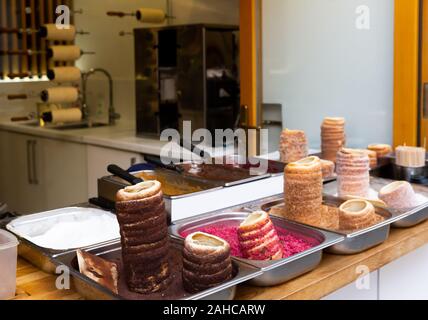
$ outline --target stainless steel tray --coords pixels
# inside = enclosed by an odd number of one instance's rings
[[[256,175],[251,175],[249,169],[237,168],[233,168],[232,166],[224,165],[212,164],[213,165],[204,164],[200,165],[204,168],[205,166],[211,170],[210,165],[212,168],[212,170],[223,170],[225,174],[230,174],[230,178],[234,170],[241,172],[241,177],[234,179],[231,178],[226,180],[215,177],[211,177],[215,179],[213,179],[203,176],[199,174],[193,174],[189,173],[189,169],[191,165],[191,162],[183,162],[185,163],[178,164],[177,167],[181,168],[183,171],[182,175],[185,177],[189,177],[200,180],[205,181],[209,181],[212,183],[219,183],[226,187],[231,187],[248,183],[268,178],[272,176],[271,174],[267,172]]]
[[[321,261],[322,257],[323,249],[337,244],[343,241],[343,236],[335,234],[330,232],[317,230],[313,228],[300,225],[294,223],[277,217],[272,217],[273,224],[312,241],[320,243],[311,249],[288,258],[276,261],[255,261],[246,259],[236,258],[237,260],[261,269],[264,273],[248,282],[252,285],[264,287],[279,285],[315,269]],[[249,212],[215,212],[193,218],[182,220],[176,223],[170,227],[170,233],[177,238],[182,239],[181,235],[184,231],[197,230],[202,227],[210,225],[214,223],[230,222],[239,224],[245,220]]]
[[[393,216],[391,212],[385,209],[376,207],[376,212],[386,219],[382,222],[369,228],[349,233],[335,230],[330,230],[319,227],[316,229],[324,230],[342,235],[345,239],[343,241],[327,248],[326,252],[333,254],[344,255],[350,255],[360,253],[383,243],[388,239],[391,225],[397,218]],[[284,203],[283,196],[281,196],[275,201],[266,202],[260,206],[260,209],[269,212],[271,208],[280,205]],[[335,206],[339,207],[346,200],[330,196],[324,196],[324,203],[331,206]]]
[[[103,287],[79,272],[77,261],[77,256],[75,251],[54,257],[53,262],[57,265],[63,265],[69,268],[75,288],[79,294],[89,300],[123,300],[124,298],[114,293]],[[234,268],[237,272],[236,276],[231,280],[215,288],[196,294],[186,296],[181,300],[233,300],[236,293],[236,287],[240,284],[252,279],[260,275],[262,271],[256,268],[233,259]],[[120,242],[116,242],[109,245],[94,246],[85,250],[90,253],[101,257],[112,252],[121,251],[121,246]],[[183,242],[178,239],[172,239],[173,243],[181,247],[183,246]]]
[[[137,176],[141,173],[151,173],[155,175],[158,173],[162,175],[166,179],[170,179],[173,183],[178,185],[181,183],[189,183],[200,189],[200,191],[198,191],[181,195],[169,195],[164,192],[164,197],[165,201],[170,201],[194,196],[202,193],[215,191],[223,188],[222,184],[208,181],[204,182],[190,177],[185,177],[171,171],[163,169],[158,169],[154,170],[147,170],[132,172],[130,174]],[[120,178],[115,176],[107,176],[98,180],[98,188],[99,196],[110,201],[115,202],[116,192],[131,184]]]
[[[428,201],[415,208],[403,209],[401,210],[393,208],[387,208],[392,213],[394,221],[392,224],[392,227],[397,228],[407,228],[412,227],[421,223],[428,220]],[[371,176],[371,182],[370,182],[372,190],[378,192],[385,186],[395,181],[393,180]],[[413,189],[414,188],[415,192],[426,197],[428,200],[428,187],[416,184],[412,184]],[[335,195],[337,192],[337,183],[332,183],[324,187],[324,192],[329,195]]]
[[[52,257],[62,254],[75,251],[75,248],[72,248],[64,250],[55,250],[41,247],[22,237],[16,232],[15,228],[16,218],[8,224],[6,228],[16,236],[19,241],[18,252],[19,256],[23,258],[35,266],[47,273],[51,274],[55,274],[56,266],[52,261]],[[46,213],[29,215],[20,217],[20,222],[37,224],[40,219],[49,218],[49,212]],[[99,209],[100,208],[87,204],[81,204],[74,207]],[[116,241],[119,239],[113,239],[113,240],[104,242],[96,245],[106,245]],[[91,244],[88,248],[95,244]]]

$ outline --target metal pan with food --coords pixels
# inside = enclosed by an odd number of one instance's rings
[[[277,242],[269,250],[272,254],[267,257],[262,255],[268,254],[266,250],[258,250],[256,243],[253,243],[254,249],[253,253],[250,245],[254,240],[255,234],[250,232],[248,241],[239,243],[244,237],[242,232],[238,237],[238,233],[245,229],[245,225],[252,223],[262,223],[268,214],[261,212],[238,211],[234,212],[226,210],[202,215],[194,218],[178,221],[170,227],[170,233],[177,238],[184,238],[189,234],[198,231],[208,233],[226,240],[231,246],[232,254],[237,260],[261,269],[263,273],[250,281],[251,285],[266,287],[282,284],[316,268],[322,259],[323,249],[343,241],[343,236],[293,223],[277,217],[272,217],[271,221],[279,238],[270,240]],[[247,207],[253,207],[255,203],[249,203]],[[265,238],[260,234],[259,240]],[[261,222],[252,221],[253,219]]]
[[[357,199],[349,201],[335,197],[329,196],[324,196],[324,201],[318,222],[311,224],[311,226],[319,229],[337,233],[345,237],[343,241],[328,248],[326,252],[342,255],[349,255],[363,252],[382,243],[388,239],[391,225],[395,220],[391,212],[383,208],[378,207],[367,201]],[[294,220],[286,211],[283,197],[278,199],[261,204],[261,209],[267,211],[272,215],[279,216],[289,220]],[[298,223],[305,224],[304,222],[298,220]]]
[[[82,254],[75,251],[56,256],[53,261],[58,265],[66,266],[70,271],[74,285],[77,292],[87,299],[94,300],[201,300],[205,299],[214,300],[230,300],[234,299],[237,285],[245,282],[261,274],[261,271],[251,266],[241,263],[240,261],[232,260],[232,278],[224,283],[197,293],[190,293],[185,290],[182,277],[183,261],[182,255],[183,249],[183,242],[177,239],[172,239],[170,247],[170,257],[171,279],[167,287],[163,290],[156,292],[143,294],[132,292],[127,286],[122,266],[122,249],[120,241],[104,246],[96,246],[86,249],[84,253],[89,265],[92,267],[82,271]],[[97,270],[96,274],[91,275],[90,270]],[[116,280],[113,272],[118,272],[118,277]],[[116,286],[112,286],[112,282],[116,282]]]
[[[24,216],[15,219],[6,226],[7,230],[11,232],[18,237],[20,243],[18,247],[19,255],[47,273],[55,274],[55,267],[51,261],[52,257],[59,254],[72,251],[79,248],[84,248],[99,244],[109,243],[113,241],[117,241],[120,237],[119,226],[115,215],[111,213],[89,205],[85,205],[78,207],[71,207]]]
[[[375,177],[371,177],[371,186],[374,191],[378,192],[378,197],[393,214],[398,220],[391,226],[398,228],[405,228],[412,227],[428,220],[428,187],[424,185],[411,183],[404,181],[396,181]]]
[[[370,179],[370,183],[369,200],[375,201],[378,206],[386,208],[392,213],[395,221],[391,226],[398,228],[405,228],[414,226],[428,220],[428,187],[418,184],[413,184],[406,181],[398,181],[372,176]],[[324,192],[330,195],[337,193],[337,183],[333,183],[325,187]]]
[[[221,183],[211,181],[205,182],[201,180],[183,176],[172,171],[161,168],[156,168],[153,170],[144,170],[129,173],[115,166],[109,166],[109,169],[115,176],[104,177],[98,180],[98,189],[99,199],[105,199],[114,206],[115,199],[117,191],[130,185],[137,183],[142,180],[151,180],[155,179],[160,181],[164,192],[177,189],[179,190],[185,189],[194,192],[181,195],[172,196],[164,193],[164,198],[167,211],[169,215],[169,221],[176,221],[198,215],[238,205],[242,202],[241,198],[245,197],[250,201],[270,196],[277,193],[277,190],[282,188],[283,184],[283,180],[281,176],[271,177],[242,184],[235,185],[227,188]],[[140,166],[130,169],[145,169]],[[192,210],[188,209],[191,206]]]
[[[268,178],[272,176],[268,172],[268,167],[264,170],[259,171],[254,168],[244,168],[237,165],[233,165],[234,162],[227,161],[227,159],[218,159],[210,158],[209,161],[191,161],[175,164],[169,164],[165,165],[160,158],[152,156],[144,156],[147,162],[160,168],[172,171],[184,177],[196,179],[201,181],[219,184],[225,187],[230,187]]]

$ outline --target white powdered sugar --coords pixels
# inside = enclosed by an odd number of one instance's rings
[[[45,213],[33,215],[35,219],[31,221],[27,221],[18,219],[12,223],[11,230],[21,237],[43,248],[58,250],[64,250],[81,248],[121,238],[120,237],[119,225],[115,216],[109,212],[90,208],[66,208]]]

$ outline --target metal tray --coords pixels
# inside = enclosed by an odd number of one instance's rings
[[[54,257],[53,262],[57,265],[63,265],[69,268],[76,291],[88,300],[123,300],[124,298],[101,286],[89,278],[79,272],[77,261],[77,256],[75,251]],[[234,267],[237,272],[236,276],[231,280],[217,287],[200,293],[187,296],[182,300],[233,300],[236,293],[236,286],[260,275],[263,271],[235,260],[233,260]],[[109,245],[94,246],[85,250],[90,253],[102,257],[110,252],[121,251],[121,246],[120,242],[116,242]],[[177,239],[172,239],[172,242],[182,248],[183,242]]]
[[[387,209],[392,213],[394,222],[392,223],[392,227],[397,228],[407,228],[412,227],[421,223],[428,220],[428,201],[415,208],[403,209],[402,210],[391,208]],[[385,186],[395,181],[393,180],[372,176],[370,182],[372,190],[378,192]],[[411,184],[417,194],[424,195],[428,200],[428,187],[416,184]],[[337,183],[332,183],[324,188],[324,192],[329,195],[337,194]]]
[[[157,169],[155,170],[147,170],[132,172],[130,174],[137,176],[142,173],[160,174],[164,178],[170,180],[177,185],[184,183],[190,184],[201,189],[198,191],[181,195],[169,195],[164,192],[164,197],[165,201],[170,201],[194,196],[202,193],[214,191],[222,189],[224,187],[219,183],[207,181],[201,181],[190,177],[186,177],[165,169]],[[107,176],[98,180],[98,194],[103,198],[110,201],[115,202],[116,192],[130,185],[127,181],[115,176]]]
[[[206,167],[206,170],[217,170],[225,176],[230,177],[226,179],[221,179],[217,177],[210,178],[208,177],[202,176],[199,174],[194,174],[188,173],[192,162],[186,162],[184,163],[176,165],[183,170],[183,176],[201,180],[205,181],[209,181],[213,183],[221,183],[225,187],[230,187],[245,184],[251,182],[260,180],[268,178],[272,176],[271,174],[267,173],[256,175],[251,175],[249,169],[237,168],[228,165],[210,164],[201,164],[202,168]],[[239,176],[235,179],[231,178],[234,171],[238,173],[239,171]]]
[[[262,161],[266,161],[267,167],[267,171],[266,173],[272,176],[274,176],[283,175],[286,164],[282,162],[268,159],[266,159],[259,157],[253,157],[246,159],[245,163],[237,163],[235,166],[242,169],[249,170],[252,168],[256,170],[257,172],[258,164]],[[223,162],[227,164],[228,159],[224,156]],[[231,164],[233,165],[227,165],[230,167],[235,165]],[[238,161],[240,156],[235,156],[238,157]],[[257,164],[252,164],[252,163],[256,163]]]
[[[350,233],[325,229],[321,227],[317,227],[317,229],[324,230],[342,235],[345,239],[343,241],[327,248],[326,252],[339,255],[351,255],[360,253],[383,243],[388,239],[391,225],[397,218],[393,216],[391,212],[385,209],[376,207],[376,212],[385,218],[385,221],[371,227]],[[324,200],[324,204],[338,207],[347,200],[325,195]],[[271,208],[284,203],[283,196],[275,201],[266,202],[260,206],[261,209],[269,212]]]
[[[24,216],[12,221],[6,226],[7,230],[13,233],[19,240],[18,252],[19,256],[23,258],[35,266],[47,273],[51,274],[55,274],[56,269],[56,265],[52,263],[52,258],[55,256],[76,250],[76,248],[72,248],[64,250],[55,250],[41,247],[28,240],[21,236],[16,230],[17,223],[34,224],[38,224],[43,219],[53,218],[56,212],[61,212],[61,209],[42,213]],[[89,208],[98,209],[100,208],[86,204],[74,206],[80,208]],[[112,239],[111,241],[106,241],[97,245],[106,245],[116,241],[119,239]],[[92,244],[86,247],[90,247],[96,244]]]
[[[320,243],[311,249],[288,258],[276,261],[255,261],[246,259],[236,258],[234,259],[261,269],[263,273],[249,282],[249,284],[262,287],[275,286],[286,282],[315,269],[321,261],[322,257],[323,249],[343,241],[343,236],[328,232],[318,230],[293,223],[277,217],[272,217],[272,220],[275,225],[287,230],[303,238]],[[215,212],[193,218],[182,220],[176,223],[170,227],[170,233],[177,238],[182,239],[181,234],[185,231],[196,230],[202,227],[210,225],[214,223],[230,222],[239,224],[245,220],[249,212],[229,212],[223,213],[219,212]]]

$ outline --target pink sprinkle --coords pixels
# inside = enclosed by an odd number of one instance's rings
[[[230,244],[231,248],[231,253],[233,257],[244,258],[241,250],[237,232],[238,228],[237,226],[233,226],[222,224],[218,224],[204,227],[190,232],[183,232],[181,235],[182,237],[186,237],[190,234],[197,231],[202,232],[216,236],[221,238],[225,240]],[[304,239],[298,237],[294,235],[288,231],[284,229],[279,227],[275,227],[276,230],[280,239],[283,251],[283,258],[287,258],[310,249],[319,244],[317,243],[311,243]]]

